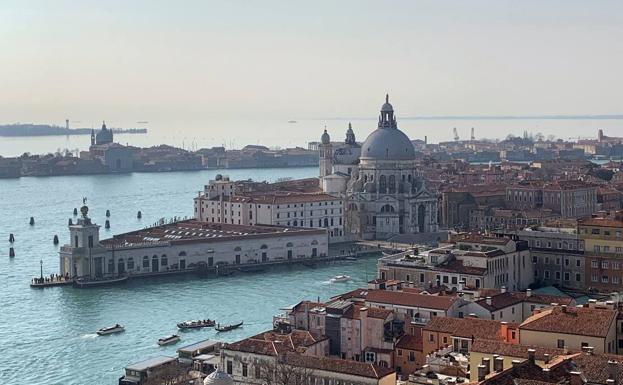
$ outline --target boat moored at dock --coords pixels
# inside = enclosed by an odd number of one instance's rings
[[[79,278],[73,281],[74,287],[81,288],[88,288],[114,285],[126,282],[128,279],[127,275],[122,277],[103,279],[87,279]]]
[[[348,282],[351,278],[350,276],[346,275],[338,275],[331,279],[331,282],[337,283],[342,282]]]

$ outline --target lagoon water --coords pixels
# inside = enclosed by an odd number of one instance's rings
[[[2,290],[0,297],[0,384],[68,384],[83,385],[116,384],[127,364],[162,354],[174,355],[176,348],[210,337],[230,342],[270,328],[272,317],[282,307],[304,299],[324,299],[364,284],[375,272],[376,258],[369,258],[356,262],[341,262],[312,269],[304,267],[280,268],[263,273],[243,274],[220,278],[172,277],[134,281],[122,286],[83,290],[66,287],[35,289],[29,287],[30,278],[39,274],[42,260],[44,274],[58,272],[58,247],[53,245],[53,235],[58,234],[62,245],[68,242],[67,222],[75,207],[80,207],[82,197],[87,197],[92,219],[99,224],[104,224],[106,208],[111,210],[111,230],[101,229],[101,238],[150,225],[162,217],[187,216],[192,215],[192,197],[218,172],[207,171],[29,178],[0,180],[0,279]],[[211,329],[181,333],[182,341],[174,346],[158,347],[156,339],[176,332],[175,323],[192,318],[212,318],[224,323],[246,322],[243,328],[218,335]],[[219,171],[235,179],[274,180],[281,177],[303,178],[317,175],[317,167],[305,168]],[[125,333],[101,337],[95,334],[96,329],[121,322],[126,328]],[[354,277],[350,283],[329,283],[330,277],[345,273]],[[8,259],[9,233],[15,234],[15,259]],[[30,215],[35,217],[35,226],[29,226]],[[142,210],[142,220],[135,218],[138,210]]]

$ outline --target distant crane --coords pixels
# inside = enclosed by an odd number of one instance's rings
[[[458,132],[456,127],[453,128],[454,137],[454,141],[459,141],[460,138],[459,137]]]
[[[472,127],[471,130],[471,141],[474,141],[475,139],[475,134],[474,127]]]

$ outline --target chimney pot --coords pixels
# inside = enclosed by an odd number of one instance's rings
[[[490,358],[486,357],[485,356],[482,360],[482,365],[486,366],[485,367],[485,374],[488,375],[491,371],[491,367],[490,360],[491,362]]]
[[[544,363],[547,364],[548,364],[550,359],[550,355],[547,353],[545,353],[544,356]]]
[[[494,360],[494,368],[495,372],[499,372],[503,371],[504,362],[504,358],[502,357],[496,357]]]
[[[571,378],[570,379],[570,385],[583,385],[584,383],[584,381],[582,377],[582,373],[579,371],[571,371],[570,374]]]
[[[550,369],[548,368],[543,368],[542,370],[545,378],[548,379],[550,378]]]
[[[486,300],[487,305],[492,305],[492,299],[489,295],[488,297],[487,295]]]
[[[532,291],[531,289],[527,289],[526,292],[526,296],[529,297],[532,295]]]
[[[614,382],[611,384],[616,384],[618,377],[618,362],[613,360],[609,360],[608,363],[608,376],[609,380],[611,380]]]
[[[535,349],[528,349],[528,358],[531,363],[534,363],[535,361],[535,353],[536,353]]]
[[[479,365],[478,368],[478,381],[484,381],[485,377],[486,377],[486,372],[485,374],[486,369],[484,365]]]

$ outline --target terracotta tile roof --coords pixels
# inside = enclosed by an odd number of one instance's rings
[[[326,304],[325,304],[321,302],[305,301],[301,301],[301,302],[295,305],[292,309],[292,311],[296,312],[300,312],[304,311],[306,306],[311,310],[312,309],[318,307],[326,307]]]
[[[293,330],[291,333],[285,334],[269,331],[259,334],[255,336],[226,345],[223,349],[252,353],[263,355],[277,356],[289,352],[294,352],[299,348],[303,348],[311,346],[328,338],[323,336],[316,336],[309,331]]]
[[[423,349],[423,343],[421,335],[419,336],[414,336],[405,334],[400,338],[396,344],[396,348],[399,349],[422,351]]]
[[[369,307],[358,304],[355,304],[349,308],[344,314],[344,318],[355,319],[361,319],[361,309],[367,309],[367,317],[370,318],[386,320],[388,317],[394,313],[390,310],[382,309],[374,307]]]
[[[489,354],[497,354],[504,357],[521,358],[528,359],[528,349],[535,349],[535,358],[538,360],[543,361],[545,357],[544,354],[549,354],[549,358],[552,359],[557,356],[567,355],[569,353],[562,349],[541,347],[525,345],[513,344],[501,341],[480,339],[474,342],[471,347],[471,351],[474,352]]]
[[[528,330],[590,336],[601,337],[606,337],[612,324],[615,320],[617,311],[608,309],[582,308],[570,307],[566,308],[566,312],[560,305],[552,308],[542,311],[526,319],[520,326],[520,330]]]
[[[606,384],[609,374],[608,361],[615,361],[616,363],[617,373],[616,384],[623,384],[623,357],[619,355],[597,354],[593,353],[593,354],[580,353],[570,359],[584,375],[587,379],[589,383],[598,384]]]
[[[486,268],[481,268],[469,266],[465,266],[462,261],[457,260],[453,260],[444,265],[439,265],[441,266],[436,267],[436,270],[444,272],[449,272],[462,274],[477,275],[482,275],[486,272]]]
[[[502,340],[501,329],[501,322],[498,321],[472,318],[434,317],[423,329],[423,331],[432,331],[446,333],[456,337],[482,339],[491,339]],[[517,324],[508,323],[507,326],[511,329],[517,328]]]
[[[512,366],[498,373],[494,374],[480,383],[480,385],[539,385],[556,383],[560,383],[565,379],[568,379],[562,383],[568,383],[569,371],[572,370],[568,362],[564,361],[549,367],[549,373],[543,371],[543,368],[531,361],[526,360],[516,366]]]
[[[590,219],[579,220],[578,223],[579,226],[591,226],[604,227],[623,228],[623,221],[617,220],[610,218],[588,218]]]
[[[455,301],[457,301],[457,297],[428,295],[408,292],[379,290],[373,289],[358,289],[340,296],[342,299],[353,298],[359,298],[371,303],[390,305],[397,305],[442,310],[446,310],[450,308]]]
[[[308,369],[319,370],[352,375],[369,378],[380,379],[395,373],[393,369],[380,367],[372,364],[348,360],[344,360],[335,358],[320,357],[296,354],[288,354],[286,357],[287,364],[294,366],[308,368]]]

